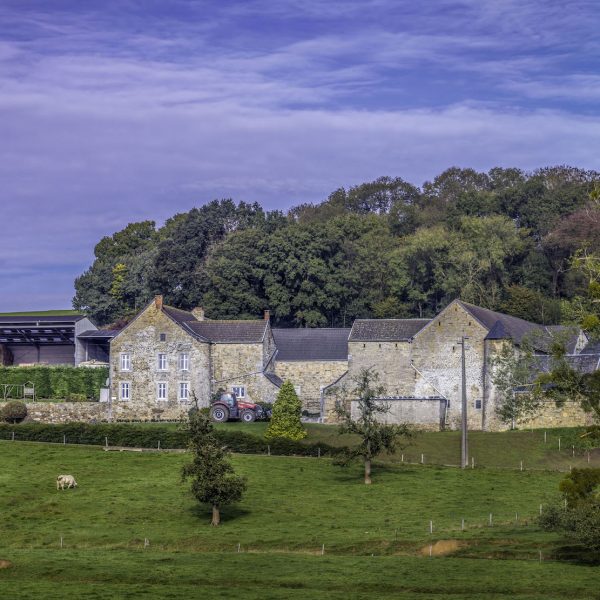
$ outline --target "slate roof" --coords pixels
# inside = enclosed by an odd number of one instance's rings
[[[409,340],[424,327],[430,322],[430,319],[357,319],[353,324],[349,338],[349,341],[402,341]]]
[[[282,386],[284,382],[283,381],[280,377],[273,373],[271,373],[265,372],[264,374],[267,379],[272,383],[278,387]]]
[[[181,326],[195,336],[214,343],[259,343],[263,341],[268,322],[264,320],[197,320],[191,312],[164,305],[162,310]]]
[[[567,342],[567,352],[573,353],[580,332],[575,328],[563,326],[547,326],[530,322],[523,319],[470,304],[459,300],[460,305],[489,330],[486,339],[490,340],[499,339],[512,339],[516,344],[520,344],[526,336],[531,336],[532,342],[538,350],[547,351],[554,335],[563,332],[569,335]]]
[[[195,320],[190,322],[185,323],[194,333],[214,343],[259,343],[263,341],[269,321],[260,320],[214,321],[210,320],[200,321]]]
[[[592,373],[600,368],[600,353],[596,354],[574,354],[566,355],[566,360],[571,367],[582,373]],[[536,355],[534,367],[532,375],[532,381],[539,372],[549,372],[552,365],[552,357],[548,355]]]
[[[276,361],[307,361],[348,360],[348,339],[350,332],[350,328],[306,328],[302,329],[272,329],[277,349]]]
[[[589,341],[586,346],[585,346],[581,352],[581,354],[600,354],[600,340],[595,340],[597,341]]]

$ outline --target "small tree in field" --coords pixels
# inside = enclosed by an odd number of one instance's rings
[[[377,386],[378,376],[372,369],[363,369],[354,380],[355,388],[349,393],[343,388],[337,392],[336,405],[336,412],[341,421],[339,429],[340,434],[350,433],[360,436],[360,443],[354,448],[347,448],[339,461],[343,464],[358,458],[364,462],[364,484],[372,484],[371,473],[372,460],[383,452],[392,453],[396,450],[398,439],[402,437],[408,438],[413,434],[407,424],[386,424],[381,421],[381,417],[390,411],[390,407],[378,399],[384,394],[383,386]],[[350,405],[353,400],[358,404],[353,416]]]
[[[290,381],[286,381],[282,386],[279,391],[273,407],[271,420],[264,437],[268,439],[279,437],[295,440],[300,440],[306,437],[307,433],[300,419],[302,406],[293,385]]]
[[[236,475],[233,468],[228,459],[228,452],[221,445],[214,434],[214,429],[209,417],[199,412],[190,415],[189,422],[189,433],[190,437],[189,448],[193,455],[193,461],[183,467],[182,476],[184,480],[191,479],[191,491],[199,502],[209,504],[212,508],[212,515],[211,526],[218,526],[220,522],[220,507],[236,502],[240,500],[246,488],[245,478]]]

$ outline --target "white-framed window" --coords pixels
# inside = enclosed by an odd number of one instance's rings
[[[120,382],[119,387],[119,396],[120,400],[125,401],[129,401],[131,398],[131,383],[129,382]]]
[[[178,369],[181,371],[188,371],[189,369],[189,353],[185,352],[183,352],[179,354],[178,359]]]
[[[178,400],[182,402],[188,402],[190,397],[189,382],[179,382],[178,396]]]
[[[131,357],[130,353],[128,353],[122,352],[124,353],[120,353],[120,371],[130,371],[131,369]]]
[[[161,401],[165,401],[168,400],[168,383],[166,382],[158,382],[157,385],[157,400]]]
[[[245,387],[243,386],[234,386],[232,387],[232,391],[236,396],[237,398],[241,399],[245,398]]]
[[[474,408],[477,409],[482,409],[482,400],[480,399],[476,399],[474,403]]]
[[[161,371],[166,371],[168,367],[167,366],[167,354],[165,353],[158,353],[157,358],[158,370]]]
[[[294,389],[297,395],[301,395],[301,389],[302,389],[300,385],[294,385]]]

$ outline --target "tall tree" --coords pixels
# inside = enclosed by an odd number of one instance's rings
[[[188,426],[190,442],[189,449],[192,454],[192,462],[183,466],[182,475],[183,480],[191,480],[191,492],[200,503],[210,505],[212,509],[211,526],[219,526],[221,519],[221,507],[240,501],[247,486],[245,479],[235,474],[233,467],[229,461],[227,452],[214,434],[213,425],[208,416],[197,410],[190,415]]]

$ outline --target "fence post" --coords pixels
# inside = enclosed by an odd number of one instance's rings
[[[421,457],[421,464],[424,464],[424,455],[422,452]]]
[[[325,551],[325,544],[323,544],[322,547],[321,551],[321,555],[324,555]]]
[[[105,448],[108,448],[108,438],[109,437],[105,436]]]
[[[558,441],[558,448],[560,452],[561,449],[561,439],[559,436]]]
[[[548,442],[547,441],[547,431],[544,431],[544,443]]]
[[[493,526],[493,516],[491,512],[489,515],[489,526]]]
[[[12,441],[15,441],[15,433],[13,430],[12,435]]]
[[[66,434],[63,434],[63,444],[66,444]]]
[[[319,446],[318,448],[318,458],[322,457],[321,456],[321,450]]]
[[[64,537],[60,536],[60,548],[63,548],[63,538]]]
[[[543,510],[543,506],[544,505],[540,504],[539,509],[539,514],[542,515]]]
[[[160,438],[158,441],[158,450],[162,449],[161,448],[160,443]]]
[[[520,470],[523,471],[523,462],[521,459],[520,464]]]
[[[475,467],[475,461],[473,455],[471,458],[471,468],[474,469]]]
[[[462,518],[461,523],[461,531],[464,531],[465,527],[465,520],[466,519]]]
[[[430,527],[429,525],[430,534],[434,533],[433,532],[433,522],[434,521],[430,520],[430,525],[429,523]]]

